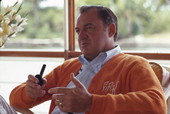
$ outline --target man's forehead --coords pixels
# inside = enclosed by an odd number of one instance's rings
[[[76,22],[77,26],[79,24],[84,24],[82,25],[89,23],[93,24],[94,23],[95,23],[100,20],[101,20],[98,16],[97,14],[88,14],[82,13],[84,14],[79,15],[77,19],[77,24]]]
[[[82,17],[91,18],[98,17],[98,12],[96,8],[91,8],[93,9],[90,9],[82,13],[78,16],[78,18]]]
[[[93,17],[89,17],[84,20],[78,19],[77,23],[76,24],[77,27],[84,27],[90,25],[96,25],[98,21],[95,21]]]

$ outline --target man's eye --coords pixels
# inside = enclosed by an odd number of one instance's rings
[[[85,30],[87,32],[93,32],[94,31],[94,27],[88,26],[90,27],[86,27]]]
[[[77,34],[81,33],[79,32],[81,31],[77,29],[75,30]]]

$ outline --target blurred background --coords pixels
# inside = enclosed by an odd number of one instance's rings
[[[83,5],[103,5],[112,9],[117,16],[119,21],[118,26],[119,32],[117,44],[119,44],[123,51],[141,52],[170,53],[170,0],[75,0],[75,20],[78,14],[78,8]],[[26,29],[17,35],[17,36],[10,39],[6,43],[0,50],[29,50],[52,51],[65,51],[65,42],[64,38],[66,33],[64,31],[65,22],[64,15],[64,10],[68,8],[64,4],[65,0],[18,0],[19,4],[16,6],[16,10],[22,2],[23,3],[22,8],[19,13],[22,17],[27,13],[28,24],[24,28]],[[0,94],[9,102],[8,98],[10,93],[12,89],[22,82],[26,81],[28,74],[35,74],[39,73],[42,64],[47,64],[47,69],[45,70],[45,74],[49,73],[53,69],[65,60],[61,58],[21,57],[6,57],[0,56]],[[36,114],[48,113],[50,103],[48,102],[32,109]],[[17,0],[2,0],[1,5],[1,13],[4,13],[3,8],[8,6],[14,5]],[[162,64],[170,66],[170,61],[156,61]],[[77,52],[79,50],[76,39],[75,43]]]
[[[169,51],[170,45],[169,47],[170,41],[170,14],[169,16],[170,10],[170,0],[128,0],[130,1],[124,0],[103,0],[105,1],[99,0],[75,0],[75,19],[78,13],[78,8],[83,5],[102,5],[106,6],[110,8],[114,11],[117,16],[119,21],[118,26],[119,24],[119,38],[117,43],[121,46],[123,50],[128,50],[151,51]],[[26,15],[24,14],[29,13],[27,17],[28,21],[27,20],[28,24],[24,28],[26,29],[21,33],[17,34],[17,37],[13,38],[6,43],[5,49],[46,49],[63,50],[64,44],[64,4],[64,0],[24,0],[26,1],[19,0],[20,3],[24,3],[21,11],[20,12],[21,15]],[[18,0],[2,0],[2,4],[1,9],[2,9],[8,5],[12,5]]]

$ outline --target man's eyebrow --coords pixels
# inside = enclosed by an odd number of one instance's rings
[[[86,24],[82,26],[84,27],[89,26],[93,26],[93,24],[89,23]],[[80,27],[75,27],[75,29],[78,29]]]
[[[93,24],[89,23],[88,23],[84,25],[84,27],[91,26],[95,26]],[[75,30],[79,29],[79,27],[75,27]]]
[[[94,24],[88,23],[84,25],[84,27],[89,26],[94,26],[92,25]]]
[[[80,29],[77,27],[75,27],[75,30]]]

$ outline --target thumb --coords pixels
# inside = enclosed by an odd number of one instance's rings
[[[75,77],[74,73],[71,73],[70,76],[71,80],[74,84],[76,88],[84,88],[84,85]]]
[[[43,83],[42,88],[44,88],[47,82],[47,79],[45,78],[43,78]]]

